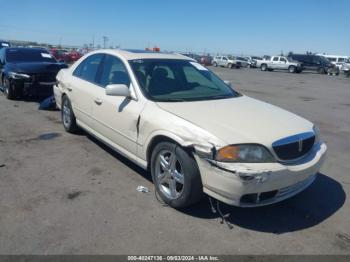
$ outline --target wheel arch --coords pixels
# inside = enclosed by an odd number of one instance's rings
[[[157,132],[149,137],[144,147],[145,149],[145,154],[147,163],[147,167],[148,171],[150,167],[151,158],[153,150],[156,146],[158,144],[162,142],[168,142],[176,144],[181,147],[185,150],[191,153],[193,152],[193,148],[192,146],[185,143],[185,141],[176,135],[172,133],[168,132]]]

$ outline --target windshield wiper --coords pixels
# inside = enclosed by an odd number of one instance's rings
[[[215,95],[217,96],[212,96],[207,99],[222,99],[227,98],[231,98],[234,96],[226,95]]]
[[[183,102],[188,100],[181,98],[168,98],[166,99],[159,99],[159,102]]]

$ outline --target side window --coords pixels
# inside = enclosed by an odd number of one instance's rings
[[[227,61],[227,58],[225,57],[223,57],[222,60]]]
[[[287,60],[285,58],[281,57],[280,60],[281,62],[285,62],[286,64]]]
[[[278,61],[279,59],[279,57],[275,57],[274,56],[273,61]]]
[[[305,57],[305,61],[308,63],[312,63],[313,61],[313,57],[308,55],[306,56]]]
[[[318,56],[314,56],[313,58],[313,62],[317,64],[320,64],[321,62],[320,58]]]
[[[73,73],[73,75],[77,76],[87,81],[92,82],[96,82],[96,77],[99,66],[102,59],[104,55],[102,54],[96,54],[88,57],[77,67]]]
[[[338,62],[341,63],[345,62],[345,58],[338,58]]]
[[[104,87],[111,84],[124,84],[128,86],[130,85],[130,80],[129,75],[125,66],[123,62],[118,58],[111,55],[106,55],[104,60],[100,79],[96,82],[99,84]]]

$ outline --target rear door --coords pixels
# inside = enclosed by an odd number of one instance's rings
[[[64,81],[64,85],[67,90],[67,94],[70,99],[76,118],[84,124],[90,127],[93,125],[92,111],[92,107],[94,102],[96,88],[95,86],[98,73],[104,54],[95,54],[88,57],[80,63],[78,67],[74,71],[72,77],[68,77],[67,80],[62,80]]]

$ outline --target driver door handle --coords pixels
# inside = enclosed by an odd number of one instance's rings
[[[99,98],[95,98],[94,101],[97,105],[101,105],[103,101]]]

